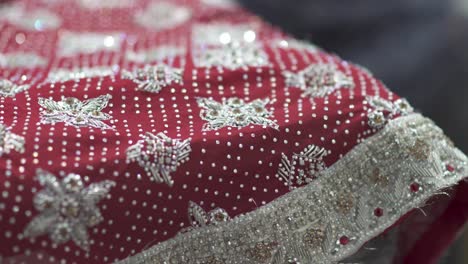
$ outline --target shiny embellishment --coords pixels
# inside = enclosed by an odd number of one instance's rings
[[[131,7],[133,3],[133,0],[101,0],[97,1],[93,0],[76,0],[82,7],[94,10],[102,9],[123,8],[127,7]]]
[[[139,63],[148,63],[157,61],[161,61],[165,59],[170,59],[178,56],[182,56],[187,52],[184,48],[176,46],[161,46],[147,50],[133,51],[131,50],[126,53],[126,60]]]
[[[269,62],[268,56],[264,50],[262,44],[256,40],[257,36],[256,32],[250,29],[249,25],[243,25],[217,24],[215,25],[199,25],[194,28],[193,45],[194,46],[193,55],[194,64],[198,67],[214,67],[218,66],[227,68],[232,70],[247,66],[258,67],[267,66]]]
[[[152,2],[145,8],[139,12],[134,15],[135,22],[144,27],[159,31],[172,28],[180,25],[188,21],[191,17],[191,10],[185,6],[176,5],[170,2]]]
[[[326,168],[323,158],[327,155],[327,151],[323,148],[314,145],[310,145],[299,153],[294,153],[290,160],[283,152],[281,163],[280,162],[276,177],[280,179],[291,190],[303,185],[309,183],[318,177],[319,173]]]
[[[9,128],[2,124],[0,124],[0,158],[4,153],[8,154],[13,150],[18,152],[20,153],[24,153],[24,149],[25,141],[24,137],[15,134],[11,132]]]
[[[194,202],[190,201],[188,210],[189,220],[193,228],[194,227],[200,227],[208,225],[215,225],[230,220],[228,213],[224,209],[220,208],[216,208],[207,213],[206,211]]]
[[[103,129],[112,129],[112,127],[102,121],[108,120],[112,117],[109,114],[101,112],[107,105],[112,95],[106,94],[95,98],[83,101],[83,102],[76,98],[71,97],[67,98],[62,98],[61,101],[53,101],[52,99],[40,98],[38,102],[44,110],[41,113],[41,122],[45,124],[52,124],[60,122],[65,122],[65,124],[77,127],[84,127],[88,126]]]
[[[119,34],[109,34],[86,32],[61,32],[59,36],[59,54],[62,56],[74,56],[80,54],[89,54],[101,51],[107,51],[114,52],[120,50],[122,40]]]
[[[303,237],[303,240],[306,245],[312,249],[315,249],[321,247],[326,237],[325,231],[321,229],[314,228],[311,228],[307,229]]]
[[[17,67],[32,68],[39,66],[43,66],[47,64],[47,60],[44,58],[34,53],[20,52],[16,53],[0,53],[0,67],[19,68]]]
[[[409,146],[408,151],[409,155],[418,160],[427,160],[429,157],[431,149],[430,145],[426,142],[420,139],[416,139],[413,145]]]
[[[101,77],[114,75],[115,71],[110,67],[96,66],[98,67],[87,67],[71,69],[57,69],[49,72],[46,82],[64,82],[72,80],[77,80],[86,78]]]
[[[219,8],[227,9],[237,7],[238,5],[235,0],[202,0],[202,4],[203,3],[206,5],[214,7]]]
[[[61,181],[49,172],[38,170],[37,177],[41,185],[45,188],[37,193],[34,198],[34,205],[36,209],[40,214],[33,218],[31,222],[25,227],[24,234],[27,237],[35,237],[47,234],[54,243],[61,244],[71,240],[77,245],[85,250],[89,250],[90,245],[90,241],[87,229],[97,225],[104,219],[97,204],[106,197],[112,187],[115,186],[115,182],[108,180],[90,184],[89,186],[85,187],[81,177],[76,174],[69,174],[64,178]]]
[[[378,97],[368,97],[367,100],[371,108],[368,111],[368,124],[373,128],[380,129],[386,124],[388,120],[403,115],[407,115],[413,112],[413,109],[406,99],[401,98],[394,102],[388,101],[382,98]]]
[[[275,250],[278,245],[278,243],[274,242],[269,243],[265,242],[261,242],[256,244],[255,245],[255,246],[247,250],[247,255],[250,259],[259,263],[269,263],[273,257]]]
[[[170,138],[163,133],[158,133],[156,136],[148,132],[135,144],[129,147],[126,152],[127,160],[131,162],[136,162],[146,171],[147,175],[158,183],[165,183],[170,186],[173,186],[174,182],[170,174],[176,171],[179,166],[189,160],[189,155],[191,151],[190,143],[190,139],[182,140]]]
[[[225,259],[225,263],[285,263],[293,258],[296,263],[335,263],[348,257],[377,235],[382,233],[408,212],[420,206],[430,197],[448,187],[458,183],[468,172],[468,159],[458,150],[448,146],[441,131],[430,121],[417,114],[412,114],[389,121],[387,126],[355,147],[334,164],[322,172],[314,183],[298,188],[255,210],[218,225],[200,227],[187,233],[183,233],[123,261],[122,263],[144,262],[154,258],[168,260],[171,256],[170,263],[189,263],[187,259],[201,260],[209,256],[207,250],[214,250]],[[398,143],[414,140],[415,135],[423,140],[429,140],[434,144],[430,154],[436,158],[429,161],[410,162],[406,155],[406,148]],[[380,170],[378,175],[399,175],[388,179],[389,183],[384,189],[379,185],[365,184],[370,175],[375,175],[376,168]],[[458,173],[451,177],[444,177],[443,165],[454,161],[460,164]],[[327,223],[323,232],[308,229],[320,229],[321,223]],[[342,209],[349,214],[336,213],[331,208]],[[348,194],[353,194],[352,199],[348,200]]]
[[[17,94],[24,91],[29,89],[30,87],[30,85],[17,85],[10,81],[6,79],[0,79],[0,96],[9,97],[13,97]]]
[[[327,96],[341,88],[353,88],[354,84],[353,79],[338,69],[336,65],[330,64],[314,64],[297,73],[286,71],[283,74],[286,79],[286,85],[290,87],[295,87],[302,90],[302,97],[307,97],[311,98]]]
[[[221,103],[211,99],[205,98],[198,98],[197,101],[200,108],[202,108],[200,115],[203,120],[208,121],[203,127],[203,131],[212,130],[217,130],[224,127],[237,127],[239,128],[247,126],[251,124],[271,127],[277,129],[278,127],[276,121],[270,120],[272,113],[266,109],[266,105],[269,104],[269,99],[258,99],[248,102],[236,97],[225,99],[224,97]]]
[[[294,39],[295,38],[290,38],[292,39],[287,39],[277,40],[273,42],[273,46],[282,49],[293,49],[301,51],[305,51],[309,52],[314,53],[320,50],[318,47],[311,43],[307,41]]]
[[[123,78],[133,80],[138,86],[138,90],[153,93],[158,93],[165,87],[173,83],[182,84],[182,76],[183,72],[181,69],[175,68],[165,65],[158,65],[154,66],[147,66],[142,69],[138,69],[133,72],[131,72],[124,70],[122,74]]]
[[[0,19],[5,19],[10,23],[18,27],[28,30],[35,30],[39,31],[46,30],[55,29],[61,26],[62,21],[59,16],[49,11],[49,10],[37,8],[32,10],[27,10],[21,5],[5,5],[4,7],[0,6]]]

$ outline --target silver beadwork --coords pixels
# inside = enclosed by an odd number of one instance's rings
[[[44,189],[37,193],[34,198],[34,205],[36,209],[40,214],[33,218],[24,230],[25,237],[35,237],[47,234],[54,243],[59,244],[72,240],[77,245],[85,250],[89,250],[90,244],[90,240],[87,230],[91,227],[95,226],[101,222],[103,218],[97,204],[108,194],[110,190],[116,184],[112,181],[102,181],[85,187],[80,175],[74,174],[69,174],[61,180],[57,179],[53,174],[42,170],[38,170],[37,177]]]

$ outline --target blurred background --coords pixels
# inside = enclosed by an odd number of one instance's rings
[[[464,152],[468,154],[468,0],[312,0],[238,0],[246,7],[287,32],[299,38],[308,40],[330,52],[335,53],[343,58],[368,68],[392,90],[409,100],[413,106],[425,115],[432,118],[455,142]],[[468,264],[468,232],[464,231],[440,263],[444,264]]]

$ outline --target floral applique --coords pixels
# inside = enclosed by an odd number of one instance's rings
[[[24,153],[24,149],[25,141],[24,137],[15,134],[11,132],[9,128],[2,124],[0,124],[0,158],[4,153],[8,154],[13,150],[18,152],[20,153]]]
[[[6,79],[0,79],[0,96],[7,97],[13,97],[17,94],[24,91],[28,90],[30,87],[30,85],[18,85]]]
[[[41,113],[41,122],[45,124],[52,124],[60,122],[63,122],[67,125],[78,127],[84,127],[88,126],[103,129],[111,129],[113,128],[103,121],[108,120],[112,117],[107,113],[103,113],[102,110],[107,106],[110,99],[111,99],[111,95],[107,94],[98,97],[83,101],[83,102],[76,98],[71,97],[63,98],[59,101],[55,101],[51,99],[39,98],[38,102],[44,110]]]
[[[413,109],[406,99],[401,98],[393,102],[383,99],[379,97],[368,97],[367,100],[371,108],[368,111],[368,123],[370,127],[378,129],[382,128],[389,120],[394,118],[398,116],[403,116],[413,112]]]
[[[299,153],[295,153],[289,158],[282,152],[282,159],[276,177],[280,179],[291,190],[308,183],[316,179],[322,170],[326,169],[326,165],[323,159],[327,154],[327,150],[324,149],[315,145],[310,145]]]
[[[97,225],[104,219],[97,204],[108,195],[111,188],[115,186],[115,182],[106,180],[97,183],[93,183],[86,187],[80,175],[74,174],[69,174],[61,180],[52,174],[42,170],[38,170],[37,175],[39,182],[44,188],[35,195],[34,200],[35,209],[41,213],[33,218],[31,222],[27,225],[24,231],[24,235],[28,237],[35,237],[47,234],[54,243],[61,244],[71,240],[77,245],[85,250],[89,250],[90,244],[88,229]]]
[[[353,88],[354,84],[353,79],[342,72],[333,64],[314,64],[297,73],[286,71],[282,74],[286,77],[286,85],[289,87],[295,87],[302,90],[302,97],[316,98],[317,97],[325,97],[331,94],[341,88]]]
[[[122,74],[123,78],[132,80],[134,82],[138,85],[138,90],[153,93],[158,93],[165,87],[174,83],[178,84],[182,84],[183,78],[183,71],[177,68],[173,68],[166,65],[158,65],[154,66],[147,66],[142,69],[138,69],[133,72],[131,72],[124,70]]]
[[[269,103],[269,99],[258,99],[248,102],[236,97],[225,99],[223,98],[221,103],[208,98],[198,98],[197,100],[198,104],[202,109],[199,116],[204,120],[208,122],[203,126],[203,130],[216,130],[225,127],[244,127],[251,124],[271,127],[277,129],[278,127],[276,121],[270,120],[272,113],[265,108]]]
[[[158,183],[165,183],[170,186],[173,186],[174,182],[172,178],[171,173],[176,171],[179,166],[189,160],[189,155],[191,151],[190,143],[190,139],[182,140],[170,138],[163,133],[158,133],[156,136],[148,132],[135,144],[129,147],[126,152],[127,160],[131,162],[136,162],[146,171],[147,175]]]

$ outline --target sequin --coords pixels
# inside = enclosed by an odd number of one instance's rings
[[[170,59],[179,56],[184,56],[186,52],[184,48],[177,46],[172,46],[166,45],[168,46],[158,46],[158,47],[145,50],[131,51],[127,51],[126,56],[126,60],[139,63],[148,63],[152,62],[161,61],[165,59]]]
[[[103,129],[112,129],[112,127],[103,121],[108,120],[112,117],[106,113],[101,112],[107,105],[112,96],[106,94],[95,98],[83,101],[83,102],[76,98],[71,97],[62,99],[61,101],[55,101],[51,99],[39,98],[38,102],[44,110],[41,113],[41,122],[45,124],[52,124],[60,122],[63,122],[67,125],[78,127],[84,127],[88,126]]]
[[[191,17],[191,10],[185,6],[176,5],[170,2],[154,2],[149,4],[146,8],[135,14],[134,19],[136,23],[144,27],[158,31],[172,28],[180,25],[188,21]]]
[[[114,52],[119,50],[121,46],[122,40],[119,34],[112,33],[108,34],[101,33],[85,32],[77,32],[65,31],[59,33],[59,54],[66,57],[73,56],[80,54],[90,54],[102,51]]]
[[[0,96],[9,97],[13,97],[17,94],[24,91],[28,90],[30,87],[30,85],[18,85],[6,79],[0,79]]]
[[[86,187],[78,174],[70,174],[61,180],[52,174],[42,170],[37,171],[37,177],[41,185],[45,188],[37,193],[34,199],[35,209],[41,213],[33,218],[24,230],[25,237],[35,237],[47,234],[54,243],[61,244],[71,240],[77,245],[85,250],[89,250],[90,244],[90,240],[87,229],[97,225],[104,219],[97,204],[108,194],[110,190],[116,184],[112,181],[102,181],[97,183],[93,183]]]
[[[20,153],[24,153],[24,149],[25,141],[24,137],[18,135],[11,132],[9,128],[2,124],[0,124],[0,157],[4,154],[9,154],[12,150],[16,151]]]
[[[247,25],[231,25],[227,24],[209,25],[200,24],[194,28],[193,43],[194,47],[193,52],[193,59],[196,67],[214,67],[218,66],[227,68],[232,70],[244,67],[260,67],[268,65],[269,59],[260,42],[257,42],[255,32]]]
[[[28,68],[32,68],[37,67],[44,66],[47,64],[47,60],[44,58],[34,53],[30,53],[26,52],[16,53],[0,53],[0,67],[17,68],[21,67]]]
[[[269,119],[273,114],[265,108],[269,103],[269,99],[258,99],[248,102],[236,97],[225,99],[223,99],[221,103],[211,99],[205,98],[198,98],[197,101],[200,108],[201,108],[200,117],[204,120],[209,122],[203,126],[203,130],[216,130],[228,126],[241,128],[251,124],[271,127],[277,129],[278,126],[275,121]]]
[[[40,8],[32,10],[25,10],[24,6],[20,5],[5,5],[0,7],[0,19],[4,19],[16,26],[24,29],[31,30],[36,30],[38,31],[55,29],[61,26],[62,20],[59,16],[46,9],[40,9]]]
[[[50,71],[46,80],[46,82],[64,82],[72,80],[77,80],[87,78],[101,77],[114,75],[115,71],[110,67],[103,67],[100,66],[96,67],[86,67],[71,69],[58,69]]]
[[[380,129],[387,123],[389,119],[395,118],[396,116],[407,115],[413,112],[413,109],[406,99],[401,98],[393,102],[384,99],[379,97],[370,97],[366,99],[371,107],[368,111],[368,122],[369,126],[373,128]]]
[[[127,149],[127,159],[131,162],[136,162],[143,168],[144,168],[148,176],[158,183],[165,183],[170,186],[174,185],[174,181],[171,176],[171,173],[176,171],[179,166],[189,160],[189,155],[191,151],[190,144],[190,139],[182,140],[170,138],[163,133],[158,133],[156,136],[149,132],[142,136],[142,139]]]
[[[122,74],[123,78],[132,80],[134,82],[138,85],[138,90],[153,93],[158,93],[165,87],[174,83],[178,84],[182,84],[182,79],[183,71],[180,69],[160,64],[162,65],[151,66],[147,66],[142,69],[138,69],[133,72],[131,72],[124,70]]]
[[[302,185],[309,183],[318,177],[319,173],[326,168],[323,158],[327,155],[327,151],[323,148],[314,145],[310,145],[299,153],[294,153],[290,160],[283,152],[281,163],[280,162],[276,177],[283,181],[290,190],[294,189]]]
[[[286,86],[299,88],[302,92],[302,97],[307,97],[311,98],[327,96],[341,88],[353,88],[354,84],[353,79],[339,70],[336,65],[330,64],[312,64],[312,65],[297,73],[286,71],[283,74],[286,79]]]
[[[194,202],[190,201],[189,206],[188,213],[190,222],[193,227],[199,227],[209,225],[215,225],[230,220],[229,216],[225,210],[221,208],[216,208],[208,212],[207,212],[200,206]]]

